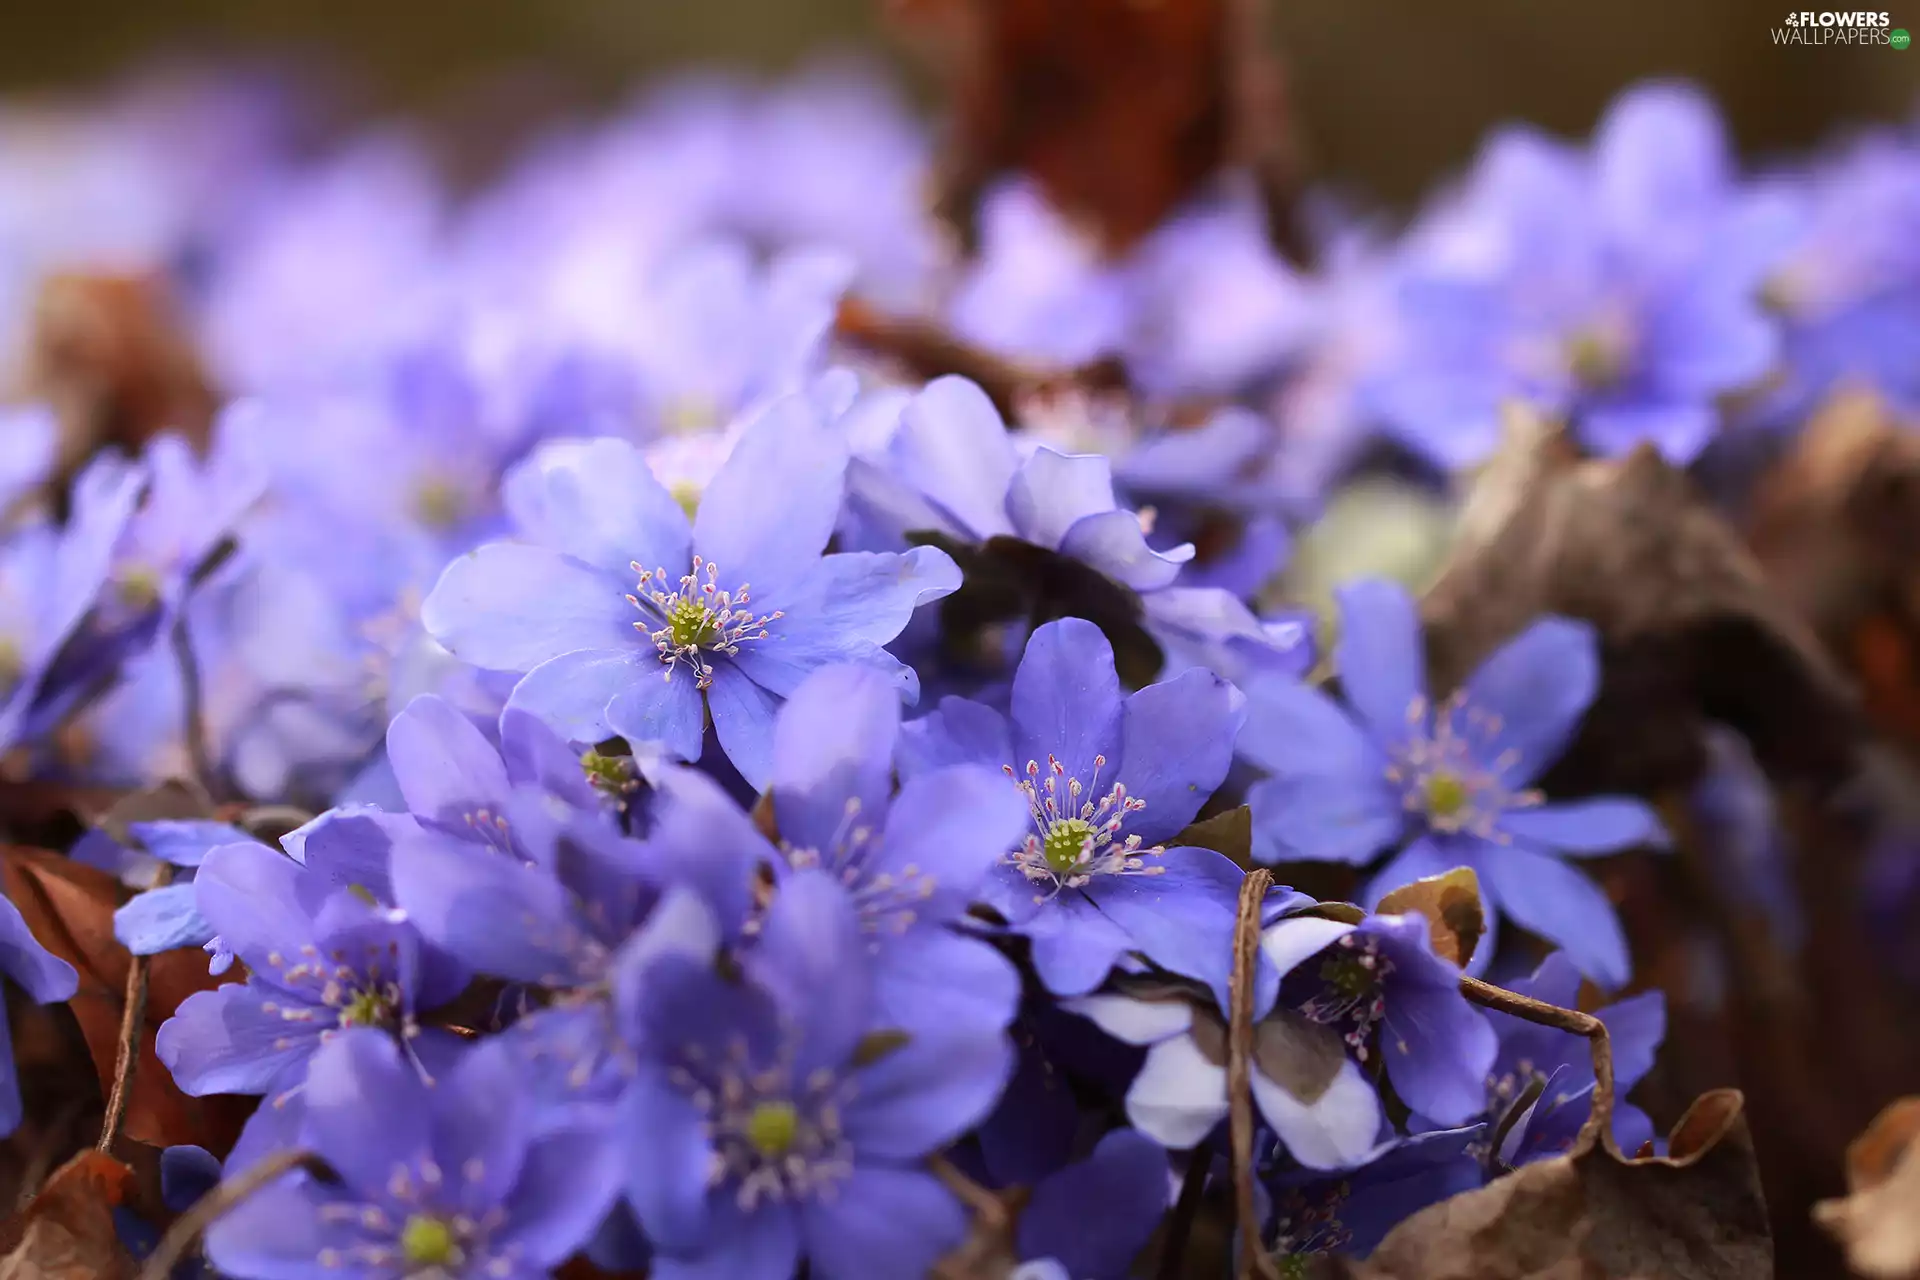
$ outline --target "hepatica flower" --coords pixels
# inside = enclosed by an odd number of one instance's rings
[[[47,951],[35,938],[20,910],[0,893],[0,975],[21,988],[32,1001],[42,1004],[62,1002],[72,998],[78,989],[78,975],[70,964]],[[0,1136],[10,1135],[22,1120],[22,1108],[3,998],[0,994]]]
[[[650,1050],[621,1105],[621,1136],[630,1146],[627,1195],[656,1250],[651,1274],[661,1279],[787,1280],[803,1255],[822,1279],[919,1275],[965,1235],[965,1212],[920,1162],[983,1118],[1004,1086],[1013,1059],[1004,1035],[968,1023],[945,1028],[934,1018],[901,1027],[876,1025],[867,948],[855,903],[825,872],[808,870],[779,887],[755,946],[742,957],[743,977],[731,981],[713,968],[669,958],[620,993],[624,1026]]]
[[[1110,646],[1096,625],[1072,617],[1042,626],[1030,638],[1013,684],[1010,716],[964,699],[946,698],[934,714],[908,726],[902,764],[910,779],[933,767],[970,763],[999,768],[1028,804],[1030,826],[988,879],[982,896],[1031,942],[1033,963],[1049,991],[1075,995],[1093,989],[1124,954],[1137,950],[1167,967],[1225,980],[1225,965],[1204,952],[1207,928],[1234,912],[1241,872],[1212,850],[1164,845],[1189,823],[1225,776],[1232,754],[1231,741],[1245,716],[1244,699],[1230,684],[1199,668],[1123,697]]]
[[[1400,885],[1463,865],[1475,869],[1487,904],[1561,946],[1588,977],[1613,987],[1624,983],[1630,970],[1626,944],[1611,904],[1591,879],[1561,860],[1665,842],[1655,813],[1638,800],[1606,797],[1549,805],[1530,786],[1572,737],[1598,686],[1596,641],[1587,625],[1560,618],[1542,618],[1490,656],[1451,697],[1436,707],[1426,692],[1420,628],[1414,601],[1395,584],[1369,580],[1339,590],[1342,627],[1336,658],[1347,707],[1302,683],[1277,677],[1253,685],[1240,752],[1271,775],[1249,789],[1259,857],[1367,863],[1386,847],[1400,851],[1370,882],[1369,901]],[[1492,929],[1476,951],[1476,964],[1490,957]]]
[[[617,734],[638,742],[659,741],[683,760],[697,759],[709,717],[725,753],[748,782],[763,786],[771,766],[774,711],[807,673],[829,663],[854,662],[887,671],[910,701],[918,691],[914,674],[881,648],[904,628],[916,606],[954,590],[959,572],[938,550],[822,555],[838,516],[847,457],[844,443],[805,398],[778,401],[749,427],[705,493],[692,524],[634,447],[612,439],[568,451],[547,467],[538,455],[525,464],[541,475],[508,479],[512,512],[532,543],[492,543],[450,564],[423,608],[427,629],[454,654],[481,667],[526,673],[509,703],[538,715],[570,740],[592,742]]]
[[[1399,349],[1371,389],[1374,405],[1397,435],[1445,467],[1472,465],[1493,451],[1501,402],[1514,398],[1568,417],[1591,450],[1614,455],[1646,441],[1675,463],[1691,461],[1717,430],[1717,400],[1759,382],[1777,356],[1778,334],[1758,303],[1765,257],[1731,250],[1736,214],[1727,143],[1711,105],[1694,92],[1666,84],[1630,90],[1610,108],[1585,155],[1522,129],[1498,135],[1487,147],[1462,193],[1434,212],[1409,240],[1403,264]]]
[[[496,1042],[471,1048],[430,1086],[390,1039],[364,1029],[342,1035],[316,1057],[307,1080],[301,1140],[339,1175],[334,1183],[296,1172],[244,1201],[208,1231],[207,1253],[220,1272],[240,1280],[293,1280],[320,1275],[356,1280],[435,1276],[443,1280],[524,1280],[549,1274],[588,1236],[619,1192],[618,1158],[598,1139],[605,1120],[595,1114],[544,1112],[529,1098],[510,1055]]]
[[[886,1012],[939,1011],[943,1021],[976,1018],[993,1031],[1009,1023],[1019,996],[1018,973],[990,944],[954,931],[1003,856],[1028,827],[1028,812],[999,769],[976,763],[954,764],[918,772],[893,795],[893,758],[901,733],[899,700],[884,674],[871,668],[838,665],[809,675],[782,709],[777,723],[770,793],[783,866],[799,871],[818,868],[836,877],[853,898],[874,958],[878,1002]]]

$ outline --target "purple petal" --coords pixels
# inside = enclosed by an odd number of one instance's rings
[[[1319,778],[1370,773],[1384,777],[1385,761],[1377,747],[1339,705],[1321,691],[1291,677],[1273,676],[1249,684],[1247,715],[1236,746],[1243,756],[1267,772],[1281,776],[1304,775]]]
[[[1067,618],[1040,626],[1029,639],[1012,689],[1013,766],[1022,771],[1030,761],[1039,767],[1034,786],[1044,788],[1051,762],[1057,760],[1068,778],[1090,784],[1096,769],[1095,759],[1120,745],[1123,705],[1111,647],[1097,626],[1080,618]]]
[[[1378,743],[1394,743],[1407,737],[1425,690],[1425,659],[1417,607],[1408,592],[1396,583],[1378,579],[1352,583],[1335,591],[1340,611],[1340,632],[1335,651],[1335,661],[1345,698]]]
[[[846,1135],[862,1158],[902,1162],[916,1160],[943,1147],[973,1127],[989,1113],[1011,1075],[1015,1064],[1011,1044],[1003,1034],[962,1027],[944,1031],[920,1024],[909,1029],[909,1041],[858,1073],[857,1087],[845,1105],[843,1115]]]
[[[221,937],[226,947],[255,970],[271,970],[269,954],[294,954],[313,940],[312,920],[300,894],[301,866],[282,854],[261,844],[240,844],[216,849],[207,856],[195,879],[196,899],[201,915]]]
[[[1161,967],[1211,985],[1224,1004],[1231,967],[1231,937],[1243,871],[1226,857],[1209,849],[1173,848],[1148,863],[1161,869],[1159,874],[1113,874],[1097,876],[1084,890],[1102,912],[1126,934],[1133,948]]]
[[[152,955],[181,947],[202,946],[214,936],[213,928],[199,915],[195,887],[191,883],[166,885],[135,895],[114,912],[114,935],[133,955]]]
[[[355,1226],[322,1222],[319,1206],[332,1198],[317,1190],[307,1176],[293,1172],[251,1196],[207,1228],[206,1247],[207,1257],[222,1275],[258,1277],[263,1280],[337,1280],[342,1268],[320,1261],[324,1249],[345,1249],[361,1238]]]
[[[1020,976],[1013,964],[987,941],[936,927],[916,927],[882,945],[876,965],[876,1020],[891,1027],[922,1026],[993,1033],[1004,1029],[1012,1019],[1020,999]]]
[[[183,1092],[195,1097],[224,1093],[257,1094],[265,1092],[283,1069],[310,1056],[324,1027],[321,1023],[292,1022],[281,1018],[279,1008],[288,1004],[286,997],[250,983],[231,983],[190,995],[157,1031],[157,1054]]]
[[[1114,581],[1140,592],[1152,592],[1168,587],[1179,577],[1181,566],[1192,560],[1196,552],[1192,544],[1181,544],[1163,552],[1154,550],[1149,544],[1136,512],[1116,510],[1083,517],[1067,530],[1058,547],[1060,553],[1091,566]]]
[[[432,1153],[432,1107],[427,1088],[414,1067],[404,1061],[393,1037],[372,1028],[353,1028],[338,1034],[315,1054],[306,1078],[304,1138],[351,1188],[370,1198],[383,1194],[398,1170],[410,1176]]]
[[[564,888],[548,874],[486,847],[424,830],[397,843],[392,857],[395,899],[424,937],[482,973],[521,983],[572,986],[588,942]]]
[[[1488,657],[1463,686],[1468,705],[1499,718],[1499,728],[1484,751],[1485,761],[1504,760],[1503,777],[1511,786],[1530,783],[1565,747],[1593,699],[1598,685],[1597,645],[1591,625],[1554,616],[1537,621]]]
[[[1356,926],[1338,921],[1312,916],[1298,916],[1284,919],[1268,927],[1261,936],[1261,952],[1283,979],[1297,967],[1342,937],[1354,931]]]
[[[1622,1091],[1629,1089],[1653,1068],[1656,1052],[1666,1033],[1665,997],[1661,991],[1649,991],[1627,998],[1599,1011],[1597,1015],[1608,1028],[1617,1086]]]
[[[590,673],[584,663],[569,670],[554,669],[551,686],[558,690],[564,682],[574,682],[573,691],[592,697],[620,680],[617,692],[604,704],[599,716],[608,729],[634,743],[658,743],[677,758],[690,761],[699,759],[705,732],[703,702],[694,677],[682,668],[664,668],[648,654],[625,679],[609,665],[594,664]],[[583,731],[593,728],[585,719],[572,717],[573,706],[562,706],[560,716],[543,715],[549,724],[579,741],[598,741]],[[533,693],[523,699],[518,688],[511,703],[541,714]],[[585,701],[577,709],[585,711]]]
[[[462,660],[485,669],[527,672],[552,657],[579,650],[618,648],[636,643],[632,624],[638,614],[623,596],[631,585],[548,548],[492,542],[449,563],[422,607],[421,619],[428,633]]]
[[[692,535],[684,512],[655,476],[640,450],[629,442],[614,438],[549,443],[507,474],[502,487],[506,506],[526,536],[618,579],[629,576],[632,562],[647,568],[684,566],[689,563]]]
[[[469,815],[485,807],[498,812],[510,788],[499,753],[470,718],[439,696],[423,695],[412,700],[389,725],[386,740],[388,757],[409,810],[419,818],[432,820],[457,830]]]
[[[998,710],[960,697],[943,697],[937,711],[904,725],[899,748],[901,774],[909,778],[921,772],[952,765],[973,764],[1000,770],[1014,760],[1009,723]]]
[[[1004,423],[980,387],[959,377],[943,377],[930,382],[907,407],[889,451],[895,472],[957,519],[962,531],[978,539],[1014,532],[1006,514],[1006,497],[1017,467],[1017,457]]]
[[[226,844],[256,842],[253,836],[227,823],[196,820],[161,821],[130,823],[127,830],[145,851],[154,857],[178,867],[197,867],[213,849]]]
[[[1639,800],[1623,798],[1601,798],[1506,810],[1499,818],[1499,827],[1519,840],[1571,855],[1609,853],[1633,847],[1668,848],[1669,839],[1655,810]]]
[[[492,1241],[498,1247],[515,1247],[527,1261],[544,1270],[564,1262],[588,1239],[619,1195],[622,1175],[620,1149],[607,1133],[611,1117],[589,1112],[546,1130],[528,1145],[512,1195],[507,1199],[508,1215]]]
[[[961,571],[946,552],[932,547],[917,547],[904,552],[847,552],[820,557],[791,589],[781,593],[778,604],[792,619],[804,619],[808,626],[842,638],[886,645],[900,635],[917,608],[949,595],[961,585]],[[741,656],[759,650],[748,647]]]
[[[1006,511],[1021,539],[1047,549],[1058,549],[1069,529],[1084,517],[1113,512],[1116,507],[1108,458],[1097,454],[1064,455],[1045,447],[1039,448],[1019,467],[1006,493]]]
[[[774,996],[782,1009],[801,1021],[807,1039],[802,1054],[808,1070],[816,1066],[836,1067],[843,1063],[862,1034],[869,1029],[872,984],[866,945],[854,902],[835,877],[824,871],[797,872],[782,883],[763,919],[757,946],[748,961],[757,980]]]
[[[1381,776],[1304,775],[1266,779],[1251,785],[1246,796],[1254,822],[1256,854],[1262,862],[1329,861],[1363,866],[1399,837],[1406,826],[1406,817],[1399,799]]]
[[[655,1071],[643,1070],[631,1083],[619,1103],[619,1126],[625,1134],[638,1136],[627,1163],[626,1196],[649,1236],[663,1249],[676,1252],[697,1248],[707,1232],[708,1176],[713,1156],[702,1111]]]
[[[832,1199],[809,1199],[802,1208],[802,1230],[814,1271],[824,1277],[885,1276],[924,1276],[938,1259],[961,1243],[967,1232],[968,1217],[954,1197],[932,1176],[924,1172],[858,1166]]]
[[[660,880],[691,884],[701,891],[729,935],[745,919],[751,901],[753,876],[759,864],[772,865],[779,856],[744,813],[709,776],[691,769],[675,768],[662,775],[658,785],[659,795],[653,815],[654,825],[646,840],[647,858],[657,869]]]
[[[1149,844],[1162,842],[1186,826],[1224,780],[1233,757],[1235,739],[1247,715],[1246,700],[1235,687],[1216,675],[1196,668],[1130,695],[1123,706],[1120,763],[1116,781],[1125,785],[1129,798],[1143,802],[1145,807],[1128,819],[1124,831]]]
[[[1488,853],[1477,865],[1488,893],[1511,920],[1562,947],[1577,967],[1596,983],[1611,990],[1625,984],[1632,971],[1626,941],[1612,903],[1601,889],[1582,872],[1549,855],[1515,846]]]
[[[718,567],[727,580],[757,588],[761,597],[771,596],[783,585],[795,583],[816,562],[834,530],[843,496],[848,455],[844,441],[803,396],[793,395],[776,402],[748,425],[723,466],[703,493],[695,520],[694,543],[697,553]]]
[[[760,687],[739,670],[718,670],[711,686],[706,690],[707,704],[718,740],[730,763],[757,792],[766,788],[773,772],[775,719],[779,702],[773,694]]]
[[[452,1070],[428,1094],[432,1110],[432,1150],[448,1184],[445,1192],[462,1211],[478,1218],[507,1199],[521,1175],[536,1117],[532,1098],[512,1045],[495,1036],[465,1050]]]
[[[892,781],[892,755],[901,720],[900,699],[890,680],[869,668],[836,665],[813,673],[789,697],[776,719],[770,784],[780,833],[790,845],[825,852],[853,825],[870,826],[885,812]]]
[[[1103,1137],[1090,1156],[1039,1183],[1020,1217],[1018,1240],[1021,1257],[1052,1258],[1063,1264],[1070,1276],[1122,1276],[1165,1215],[1169,1198],[1169,1167],[1165,1149],[1135,1129],[1119,1129]]]
[[[1120,926],[1086,901],[1077,891],[1068,890],[1039,910],[1021,929],[1031,942],[1031,961],[1044,987],[1057,996],[1073,996],[1088,993],[1103,982],[1115,963],[1134,945],[1131,938]]]
[[[962,913],[998,860],[1019,842],[1029,823],[1029,808],[1001,771],[963,764],[910,778],[893,802],[877,845],[866,860],[863,879],[886,875],[905,882],[924,880],[930,887],[923,905],[916,910],[917,917],[941,922]]]
[[[0,973],[23,988],[31,999],[40,1004],[57,1003],[70,999],[78,989],[78,974],[70,964],[49,952],[35,939],[21,912],[5,895],[0,895]],[[10,1063],[11,1057],[0,1060]]]
[[[753,1212],[740,1209],[735,1190],[723,1186],[710,1193],[710,1223],[703,1251],[684,1254],[656,1252],[648,1271],[650,1280],[791,1280],[802,1253],[797,1212],[788,1203],[762,1201]]]

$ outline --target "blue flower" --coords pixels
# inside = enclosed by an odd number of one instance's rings
[[[151,955],[181,947],[206,945],[214,940],[215,930],[200,916],[191,876],[211,851],[224,845],[253,843],[253,837],[229,824],[206,820],[183,820],[131,823],[128,830],[146,857],[185,872],[164,885],[146,888],[117,909],[114,915],[114,936],[134,955]]]
[[[1588,1118],[1595,1080],[1588,1040],[1502,1013],[1487,1015],[1499,1038],[1498,1057],[1487,1078],[1485,1114],[1491,1124],[1508,1126],[1500,1151],[1482,1153],[1494,1172],[1568,1151]],[[1626,1093],[1650,1071],[1666,1028],[1664,994],[1652,990],[1624,999],[1595,1012],[1607,1027],[1615,1077],[1613,1128],[1616,1143],[1630,1156],[1656,1136],[1647,1114],[1625,1100]],[[1577,1007],[1581,976],[1567,954],[1556,952],[1548,956],[1530,977],[1511,983],[1510,990],[1565,1009]],[[1526,1108],[1518,1117],[1510,1114],[1517,1105]]]
[[[1059,1169],[1035,1185],[1019,1219],[1017,1243],[1020,1256],[1031,1264],[1052,1261],[1069,1280],[1122,1280],[1166,1213],[1171,1193],[1168,1158],[1163,1147],[1136,1130],[1120,1128],[1105,1135],[1086,1158]]]
[[[1429,923],[1420,914],[1370,915],[1357,924],[1305,915],[1283,919],[1263,931],[1262,952],[1282,976],[1281,1001],[1312,1021],[1337,1031],[1358,1061],[1366,1064],[1376,1050],[1398,1097],[1415,1111],[1441,1124],[1461,1124],[1480,1112],[1485,1078],[1496,1052],[1495,1037],[1484,1016],[1467,1003],[1459,989],[1460,969],[1432,952]]]
[[[307,1079],[301,1140],[339,1175],[336,1183],[295,1172],[246,1200],[208,1230],[207,1253],[216,1267],[239,1280],[294,1280],[320,1273],[365,1280],[420,1274],[477,1280],[546,1275],[588,1239],[619,1191],[619,1162],[597,1138],[605,1119],[597,1114],[544,1112],[529,1099],[510,1055],[495,1043],[469,1049],[430,1086],[389,1037],[358,1029],[341,1036],[316,1056]]]
[[[834,662],[857,662],[890,672],[910,700],[917,687],[912,673],[880,647],[897,636],[919,604],[949,593],[959,582],[953,562],[939,551],[821,555],[838,518],[846,459],[845,444],[802,396],[779,401],[750,427],[702,499],[693,525],[631,445],[608,439],[568,453],[534,484],[508,480],[545,498],[537,516],[542,544],[492,543],[450,564],[423,609],[427,629],[458,656],[481,667],[526,672],[509,702],[545,718],[565,738],[592,743],[615,733],[637,742],[659,741],[684,760],[698,759],[708,715],[732,764],[755,786],[763,785],[771,767],[774,710],[809,671]]]
[[[313,870],[259,843],[223,846],[206,855],[194,882],[198,911],[249,970],[247,980],[192,994],[158,1030],[157,1052],[181,1089],[193,1097],[216,1093],[265,1093],[297,1078],[316,1050],[344,1028],[369,1025],[404,1039],[420,1034],[415,1014],[449,1000],[466,985],[465,973],[425,944],[412,926],[367,899],[386,896],[366,887],[368,879],[384,890],[384,868]],[[331,823],[320,830],[323,843],[337,830]]]
[[[1330,1252],[1364,1259],[1395,1225],[1423,1207],[1482,1185],[1482,1169],[1469,1150],[1480,1131],[1477,1127],[1430,1131],[1387,1143],[1361,1167],[1333,1176],[1277,1162],[1262,1181],[1270,1209],[1262,1237],[1268,1249],[1281,1259]]]
[[[1717,399],[1759,382],[1777,358],[1779,335],[1757,299],[1766,264],[1755,254],[1725,251],[1738,217],[1727,144],[1711,104],[1691,89],[1656,84],[1633,89],[1616,101],[1597,128],[1590,154],[1581,155],[1525,129],[1504,132],[1487,145],[1463,193],[1439,208],[1410,237],[1404,251],[1397,357],[1380,371],[1372,391],[1375,406],[1398,437],[1445,468],[1473,465],[1497,445],[1502,402],[1517,399],[1571,419],[1583,441],[1596,452],[1615,455],[1647,441],[1675,463],[1691,461],[1718,429]]]
[[[1249,789],[1259,857],[1369,863],[1382,848],[1405,846],[1369,883],[1368,902],[1397,886],[1463,865],[1475,869],[1486,903],[1561,946],[1595,981],[1618,987],[1631,971],[1626,943],[1610,901],[1587,877],[1561,860],[1665,842],[1653,811],[1637,800],[1610,797],[1547,805],[1529,786],[1567,745],[1595,694],[1598,677],[1596,642],[1590,626],[1561,618],[1542,618],[1490,656],[1444,704],[1434,708],[1425,687],[1421,631],[1414,602],[1398,585],[1370,580],[1338,591],[1343,626],[1335,658],[1348,708],[1298,681],[1276,678],[1253,684],[1240,752],[1272,776]],[[1494,916],[1489,910],[1489,931],[1476,953],[1475,966],[1491,958]]]
[[[796,872],[779,887],[754,946],[741,957],[741,976],[731,980],[713,967],[667,958],[620,992],[624,1027],[649,1049],[621,1104],[621,1129],[630,1146],[627,1195],[656,1250],[652,1274],[660,1279],[786,1280],[803,1256],[822,1280],[873,1275],[919,1275],[966,1234],[964,1210],[919,1162],[973,1126],[991,1107],[1012,1068],[1011,1048],[1003,1034],[929,1019],[902,1026],[876,1023],[867,945],[853,899],[823,871]]]
[[[894,750],[901,734],[899,700],[884,674],[870,668],[839,666],[821,669],[802,682],[782,709],[776,727],[770,792],[783,866],[797,870],[820,868],[839,878],[855,901],[875,955],[876,996],[883,1013],[928,1015],[949,1023],[972,1018],[994,1031],[1009,1023],[1019,996],[1019,975],[987,942],[955,931],[996,865],[1027,828],[1027,809],[998,768],[962,763],[918,772],[892,795]]]
[[[1211,928],[1234,913],[1241,871],[1213,850],[1163,845],[1188,824],[1224,778],[1232,757],[1232,740],[1245,717],[1244,698],[1226,681],[1198,668],[1122,697],[1110,645],[1094,624],[1070,618],[1042,626],[1030,638],[1013,686],[1010,717],[966,699],[945,698],[937,712],[908,726],[903,742],[902,766],[910,780],[935,767],[971,763],[1000,768],[1027,800],[1032,827],[990,876],[982,897],[1031,943],[1033,965],[1049,991],[1069,995],[1091,991],[1127,952],[1137,951],[1167,968],[1208,978],[1224,992],[1227,964],[1205,946]]]

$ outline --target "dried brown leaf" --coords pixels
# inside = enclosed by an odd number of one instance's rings
[[[1310,1274],[1322,1280],[1762,1280],[1773,1275],[1772,1241],[1739,1092],[1719,1089],[1699,1098],[1670,1136],[1670,1155],[1630,1160],[1596,1142],[1565,1156],[1530,1164],[1483,1187],[1430,1206],[1395,1227],[1365,1261],[1326,1259]]]
[[[1462,967],[1471,957],[1485,928],[1485,917],[1476,874],[1471,868],[1461,867],[1440,875],[1421,879],[1394,890],[1381,899],[1376,909],[1379,914],[1420,913],[1428,921],[1434,953]]]
[[[1208,849],[1222,854],[1244,870],[1252,868],[1252,825],[1250,808],[1244,804],[1189,825],[1166,842],[1168,847],[1195,847]]]
[[[1549,780],[1549,790],[1622,791],[1654,796],[1695,783],[1706,767],[1704,728],[1713,721],[1741,731],[1771,777],[1829,789],[1851,778],[1862,729],[1850,684],[1794,610],[1781,601],[1738,536],[1696,492],[1690,480],[1647,445],[1620,459],[1583,459],[1559,427],[1516,412],[1503,448],[1472,486],[1447,563],[1422,600],[1435,689],[1453,688],[1494,650],[1545,613],[1584,619],[1596,627],[1601,649],[1603,685],[1576,744]]]
[[[79,974],[79,989],[68,1005],[80,1027],[105,1096],[114,1079],[131,957],[114,936],[112,918],[120,890],[112,876],[48,851],[11,846],[0,849],[0,889],[19,908],[35,936],[49,951],[72,964]],[[127,1110],[126,1137],[155,1146],[194,1144],[219,1152],[227,1149],[250,1108],[249,1100],[219,1097],[189,1098],[175,1086],[155,1050],[156,1029],[189,994],[219,985],[208,973],[204,955],[185,949],[151,957],[139,1061]]]
[[[1814,1204],[1814,1220],[1841,1242],[1853,1271],[1872,1280],[1903,1280],[1920,1275],[1920,1148],[1914,1141],[1920,1134],[1920,1097],[1908,1097],[1890,1104],[1847,1149],[1848,1196]]]
[[[56,1171],[35,1197],[15,1218],[0,1226],[0,1280],[133,1280],[134,1264],[119,1240],[111,1210],[128,1196],[134,1176],[132,1169],[101,1153],[86,1150]]]

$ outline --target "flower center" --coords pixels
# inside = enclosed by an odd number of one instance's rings
[[[1287,1190],[1276,1196],[1275,1221],[1272,1237],[1273,1251],[1280,1275],[1290,1280],[1308,1275],[1308,1261],[1311,1256],[1340,1249],[1351,1241],[1352,1233],[1342,1223],[1339,1214],[1351,1192],[1351,1183],[1343,1181]]]
[[[637,789],[639,785],[630,757],[614,754],[603,754],[592,748],[580,757],[580,763],[587,782],[597,791],[615,798],[623,797]]]
[[[768,624],[784,616],[781,610],[757,616],[751,607],[749,589],[745,583],[732,592],[718,589],[717,567],[696,554],[690,572],[680,578],[676,589],[666,590],[667,576],[665,569],[644,570],[636,561],[631,566],[640,578],[635,592],[625,598],[646,616],[633,625],[651,638],[670,678],[675,665],[686,664],[701,690],[710,687],[714,675],[710,654],[736,656],[742,643],[769,638]]]
[[[819,868],[836,874],[854,902],[863,931],[872,935],[904,933],[919,917],[925,904],[937,891],[938,879],[913,862],[875,870],[873,863],[879,848],[876,826],[863,818],[859,797],[848,797],[840,823],[822,847],[797,847],[782,839],[779,849],[794,869]]]
[[[144,610],[156,604],[160,597],[160,579],[157,572],[145,565],[128,565],[116,577],[115,587],[121,603],[134,610]]]
[[[412,1215],[407,1219],[400,1237],[401,1251],[407,1263],[413,1267],[443,1266],[454,1262],[459,1252],[454,1231],[445,1220],[428,1215]]]
[[[1064,765],[1050,754],[1044,776],[1038,761],[1028,760],[1023,778],[1009,765],[1002,768],[1028,799],[1033,829],[1008,859],[1028,880],[1051,886],[1051,893],[1035,899],[1041,901],[1064,888],[1080,887],[1099,874],[1162,874],[1164,867],[1146,862],[1164,851],[1162,846],[1142,847],[1139,835],[1120,836],[1126,819],[1145,808],[1145,801],[1129,795],[1123,782],[1101,791],[1098,776],[1107,763],[1104,755],[1095,755],[1092,778],[1086,783],[1067,774]]]
[[[675,502],[679,505],[690,521],[696,518],[699,504],[703,495],[702,486],[690,480],[678,480],[668,486],[669,492]]]
[[[412,508],[414,516],[423,525],[434,530],[448,530],[458,525],[465,516],[467,505],[466,497],[459,486],[446,477],[430,475],[418,480],[412,495]]]
[[[1426,780],[1424,789],[1427,812],[1433,817],[1448,818],[1455,816],[1466,806],[1470,798],[1468,787],[1460,778],[1445,770],[1439,770],[1430,775]]]
[[[387,1025],[392,1019],[394,1009],[382,992],[369,989],[355,992],[340,1009],[339,1022],[342,1027],[369,1026],[375,1027]]]
[[[749,1115],[745,1127],[746,1139],[760,1155],[769,1159],[780,1159],[792,1148],[798,1135],[799,1121],[797,1110],[790,1102],[772,1101],[759,1103]]]
[[[1359,1060],[1365,1062],[1369,1055],[1368,1042],[1375,1025],[1383,1018],[1386,1007],[1385,981],[1396,969],[1392,962],[1380,952],[1376,937],[1356,932],[1344,935],[1324,951],[1318,970],[1319,988],[1299,1009],[1310,1020],[1340,1030],[1343,1039]]]
[[[1096,832],[1091,823],[1079,818],[1068,818],[1056,822],[1046,834],[1042,842],[1042,853],[1048,865],[1059,875],[1069,875],[1089,850],[1095,840]]]
[[[0,690],[7,689],[19,680],[24,673],[25,665],[24,655],[20,644],[11,637],[0,636]]]

